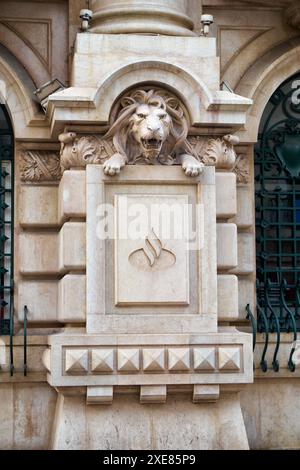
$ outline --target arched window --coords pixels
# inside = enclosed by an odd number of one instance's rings
[[[276,295],[280,312],[282,312],[280,297],[281,291],[279,287],[286,284],[285,293],[285,299],[299,318],[299,302],[300,270],[300,91],[300,73],[286,81],[274,92],[265,109],[260,126],[258,142],[255,151],[256,238],[257,260],[257,277],[259,285],[258,294],[269,284],[276,304]],[[280,327],[284,329],[284,315]]]
[[[14,194],[14,142],[12,126],[6,107],[0,104],[0,334],[8,334],[12,331],[13,323],[13,250]]]

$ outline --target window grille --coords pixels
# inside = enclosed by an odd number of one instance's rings
[[[14,234],[14,169],[13,165],[14,161],[14,143],[13,132],[10,119],[6,109],[4,105],[0,105],[0,334],[4,335],[13,334],[13,256]]]
[[[258,286],[257,293],[259,306],[263,308],[272,329],[272,323],[276,331],[276,321],[281,331],[289,331],[293,328],[290,314],[287,315],[286,306],[291,312],[296,322],[297,330],[300,331],[300,307],[299,303],[300,271],[300,106],[299,102],[300,94],[297,89],[300,85],[300,74],[292,77],[285,82],[274,92],[265,109],[260,126],[258,142],[255,149],[255,181],[257,274]],[[269,302],[274,310],[272,320],[268,311],[266,291],[268,291]],[[264,332],[264,326],[260,325],[260,329]]]

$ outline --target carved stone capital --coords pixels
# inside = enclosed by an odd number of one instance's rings
[[[21,181],[26,182],[54,182],[59,181],[61,177],[61,173],[60,160],[59,154],[54,151],[32,150],[22,151],[21,158],[20,169]]]

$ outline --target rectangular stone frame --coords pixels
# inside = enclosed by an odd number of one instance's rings
[[[88,165],[86,169],[87,219],[87,334],[103,333],[136,334],[213,332],[217,331],[217,276],[216,253],[216,207],[215,184],[215,169],[211,167],[205,167],[202,174],[196,178],[186,177],[181,167],[141,166],[126,166],[117,177],[105,176],[101,165]],[[201,252],[198,258],[198,276],[197,283],[199,296],[201,303],[197,312],[189,313],[170,307],[154,306],[143,313],[131,307],[123,309],[121,315],[111,311],[107,301],[107,290],[112,287],[108,284],[113,278],[113,274],[106,264],[107,258],[108,241],[96,237],[98,220],[96,216],[99,205],[106,202],[111,185],[117,185],[121,187],[125,185],[144,185],[145,189],[148,185],[157,185],[163,188],[170,185],[187,189],[187,194],[193,187],[196,195],[196,202],[201,204],[204,208],[200,216],[197,212],[198,219],[197,223],[199,227],[199,248]]]

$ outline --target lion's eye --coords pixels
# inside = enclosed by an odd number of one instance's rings
[[[160,119],[164,119],[168,116],[166,114],[162,114],[161,116],[160,114]]]
[[[142,119],[146,118],[145,117],[145,115],[141,113],[136,115],[138,116],[138,117]]]

